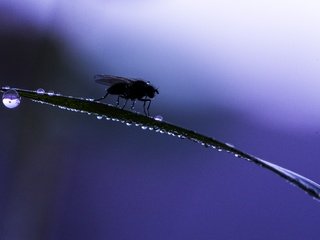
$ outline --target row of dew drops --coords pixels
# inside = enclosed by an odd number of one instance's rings
[[[160,133],[165,133],[171,136],[175,136],[182,139],[187,138],[202,145],[206,147],[211,147],[217,149],[218,151],[222,151],[222,149],[218,147],[199,141],[198,139],[192,138],[187,137],[181,134],[176,133],[171,131],[164,130],[156,127],[149,126],[145,126],[139,123],[127,122],[129,121],[122,120],[115,118],[110,118],[105,116],[97,115],[97,119],[101,120],[102,119],[110,120],[123,123],[129,126],[133,125],[139,127],[144,130],[153,130]],[[11,109],[19,106],[21,102],[21,98],[19,94],[16,90],[11,88],[7,86],[2,88],[2,89],[7,90],[3,93],[2,100],[4,106]],[[92,113],[85,111],[77,110],[72,108],[68,108],[64,106],[62,106],[51,104],[37,100],[32,100],[34,101],[51,105],[59,107],[60,109],[84,113],[91,115]],[[44,89],[40,88],[35,91],[38,95],[42,95],[46,94],[50,96],[56,95],[60,95],[61,94],[56,94],[52,91],[50,91],[46,92]],[[153,117],[153,119],[160,122],[163,121],[163,116],[159,115],[157,115]],[[84,100],[93,101],[93,99],[82,99]],[[234,156],[238,157],[238,155]]]
[[[313,182],[307,178],[303,177],[296,173],[281,167],[275,164],[270,163],[259,158],[256,158],[256,162],[255,160],[254,163],[263,168],[267,168],[267,166],[279,172],[283,173],[287,177],[281,176],[284,178],[291,184],[294,186],[298,186],[303,189],[304,191],[316,200],[319,201],[320,197],[320,189],[318,184]],[[186,139],[186,138],[207,148],[211,147],[219,152],[225,151],[226,152],[231,153],[237,158],[242,158],[250,162],[254,162],[250,159],[245,157],[238,153],[236,153],[229,148],[235,149],[235,146],[229,143],[225,143],[228,149],[224,147],[206,143],[196,138],[185,135],[182,135],[175,132],[172,132],[158,128],[147,126],[142,125],[138,123],[133,123],[113,118],[104,117],[98,114],[97,119],[104,119],[124,123],[128,126],[134,125],[144,130],[153,130],[159,133],[165,133],[170,136],[174,136],[182,139]],[[157,121],[162,121],[164,117],[158,115],[153,118]],[[302,188],[301,185],[305,187]]]
[[[310,180],[291,171],[271,163],[265,161],[261,159],[258,159],[258,162],[266,164],[270,167],[276,170],[285,174],[288,179],[293,179],[292,183],[297,182],[303,185],[308,190],[304,190],[315,198],[315,196],[318,201],[320,197],[320,190],[318,185]],[[192,141],[200,144],[205,147],[211,147],[221,152],[223,150],[222,147],[213,145],[203,142],[196,138],[191,137],[186,134],[184,135],[175,132],[171,132],[157,127],[145,126],[139,123],[135,123],[122,120],[115,118],[110,118],[105,116],[97,115],[97,119],[103,119],[110,120],[123,123],[129,126],[134,125],[144,130],[153,130],[160,133],[165,133],[171,136],[175,136],[182,139],[187,138]],[[21,102],[21,98],[19,94],[16,90],[6,86],[1,89],[5,90],[2,97],[2,101],[5,107],[12,109],[18,107]],[[39,87],[35,92],[40,95],[46,94],[50,96],[56,95],[56,96],[61,94],[56,94],[52,91],[45,92],[45,90]],[[90,115],[92,113],[85,111],[79,110],[58,105],[59,108],[76,112],[86,113]],[[162,122],[164,118],[160,115],[155,115],[154,120]],[[34,101],[51,105],[56,106],[56,105],[44,102],[38,100],[34,100]],[[227,147],[234,148],[234,146],[230,144],[226,143]],[[233,155],[236,157],[241,157],[238,153]],[[84,99],[82,100],[93,101],[93,99]],[[249,159],[242,157],[242,158],[250,161]],[[224,149],[228,152],[232,152],[231,151]]]
[[[188,138],[188,139],[200,144],[205,147],[211,147],[218,150],[218,151],[222,151],[222,148],[211,144],[205,143],[195,138],[190,137],[170,131],[165,130],[160,128],[149,126],[145,126],[139,123],[135,123],[122,120],[115,118],[110,118],[105,116],[97,115],[98,120],[104,119],[123,123],[129,126],[133,125],[139,127],[143,130],[153,130],[160,133],[165,133],[171,136],[175,136],[182,139]],[[2,101],[5,107],[12,109],[19,106],[21,102],[21,98],[18,92],[14,89],[8,86],[1,88],[7,91],[3,92]],[[92,113],[63,106],[56,105],[41,101],[37,100],[33,100],[33,101],[47,104],[58,107],[61,109],[76,112],[86,113],[91,115]],[[35,92],[40,95],[46,94],[50,96],[59,95],[61,94],[56,94],[51,90],[47,92],[44,89],[40,88],[35,91]],[[163,121],[163,117],[161,115],[157,115],[153,117],[153,119],[160,122]],[[88,99],[83,98],[83,100],[93,101],[93,99],[86,98]],[[239,157],[239,154],[235,154],[236,157]],[[234,146],[230,144],[226,144],[232,147]]]

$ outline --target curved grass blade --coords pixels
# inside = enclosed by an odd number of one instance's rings
[[[181,138],[185,138],[200,144],[206,147],[211,147],[220,151],[224,150],[225,151],[231,153],[236,157],[242,158],[273,172],[301,189],[314,198],[320,201],[320,185],[294,172],[249,154],[237,149],[231,145],[192,131],[164,121],[159,121],[147,116],[122,109],[106,104],[98,102],[95,102],[91,99],[78,98],[70,96],[57,95],[53,94],[38,94],[34,91],[19,89],[15,89],[21,96],[38,102],[47,104],[68,110],[84,113],[92,114],[128,124],[129,125],[134,124],[143,128],[152,130]],[[8,90],[7,88],[0,88],[3,93]]]

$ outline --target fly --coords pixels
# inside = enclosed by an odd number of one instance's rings
[[[155,97],[155,95],[160,93],[157,89],[148,82],[141,79],[129,78],[122,77],[110,75],[104,75],[100,74],[95,76],[95,82],[104,85],[109,86],[107,90],[105,95],[100,98],[94,100],[99,101],[105,99],[109,95],[118,95],[117,102],[117,106],[119,106],[119,102],[120,98],[125,99],[125,103],[122,107],[122,110],[126,105],[129,99],[132,101],[131,109],[134,109],[134,107],[136,100],[143,102],[143,107],[145,115],[149,117],[149,109],[151,104],[151,100]]]

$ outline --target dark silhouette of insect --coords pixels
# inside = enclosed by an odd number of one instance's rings
[[[155,95],[160,93],[157,89],[148,82],[141,79],[129,78],[122,77],[109,75],[95,75],[95,82],[105,85],[110,87],[106,90],[106,94],[102,97],[94,100],[99,101],[105,99],[109,95],[118,95],[117,102],[117,106],[119,106],[119,102],[120,98],[125,99],[125,103],[122,107],[122,110],[126,105],[129,99],[132,101],[131,109],[134,109],[134,107],[136,100],[144,102],[143,107],[145,115],[149,117],[149,110],[151,103],[151,99],[155,97]]]

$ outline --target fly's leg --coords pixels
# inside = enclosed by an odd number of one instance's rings
[[[148,115],[146,116],[149,116],[149,109],[151,104],[151,100],[149,100],[148,103],[147,111]]]
[[[121,109],[124,109],[128,101],[128,99],[126,99],[124,104]]]
[[[117,99],[116,103],[116,107],[119,107],[120,101],[120,96],[118,96]]]
[[[149,113],[150,103],[151,105],[151,100],[149,99],[145,99],[141,98],[143,99],[137,99],[144,102],[143,107],[145,115],[147,116],[151,115]],[[148,102],[148,106],[146,108],[146,102]]]
[[[137,101],[133,100],[132,102],[131,109],[134,110],[135,102]]]
[[[105,99],[108,95],[109,93],[107,91],[106,93],[103,97],[96,99],[93,100],[95,101],[99,101]]]

